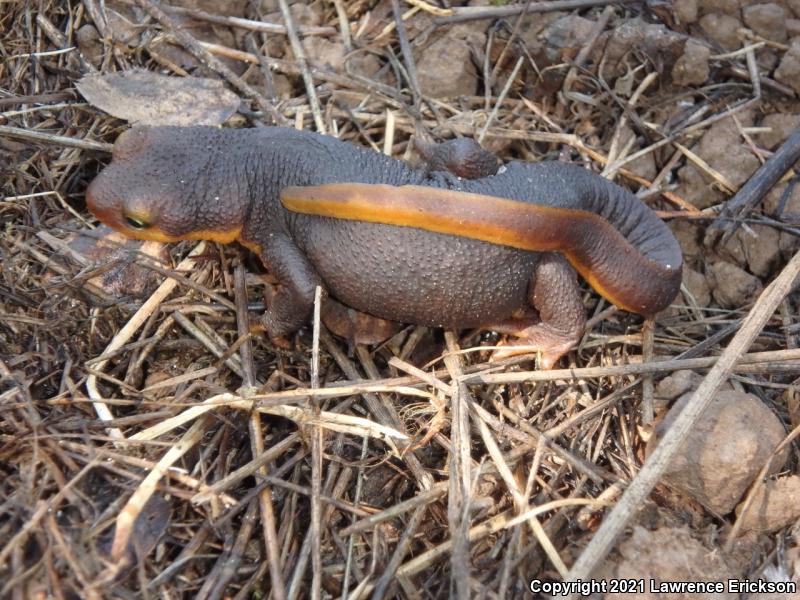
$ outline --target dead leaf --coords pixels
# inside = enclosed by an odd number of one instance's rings
[[[75,86],[89,103],[116,117],[138,124],[151,125],[220,125],[237,110],[241,101],[236,94],[226,89],[221,81],[195,77],[169,77],[145,70],[131,70],[109,74],[92,74],[83,77]]]

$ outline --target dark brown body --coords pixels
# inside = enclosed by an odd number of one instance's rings
[[[573,344],[582,331],[583,307],[568,258],[600,292],[639,313],[653,314],[673,300],[680,282],[681,255],[675,239],[661,221],[630,193],[576,166],[559,163],[513,163],[500,168],[496,174],[468,181],[446,172],[430,172],[324,136],[284,129],[222,130],[207,128],[132,129],[116,143],[113,163],[97,177],[87,193],[90,208],[108,224],[134,237],[167,241],[185,239],[237,240],[257,252],[282,284],[263,320],[274,337],[297,330],[308,318],[316,285],[321,285],[344,304],[384,319],[453,328],[483,327],[512,332],[548,353],[548,365]],[[346,184],[359,191],[373,217],[364,220],[347,208],[335,218],[320,216],[308,201],[316,193],[330,199],[331,184]],[[397,202],[378,202],[382,186],[388,184],[411,209],[398,221]],[[282,191],[306,198],[305,208],[288,210],[279,201]],[[513,235],[505,239],[476,235],[476,230],[492,231],[512,233],[527,240],[517,245]],[[432,225],[441,211],[455,218],[445,230]],[[479,211],[470,209],[462,192],[477,195]],[[547,226],[546,215],[558,217],[559,228]],[[541,321],[531,316],[530,307],[537,308]]]
[[[527,294],[529,283],[540,255],[474,240],[427,232],[422,237],[416,229],[298,215],[289,220],[289,227],[304,253],[315,267],[330,294],[345,304],[367,313],[391,320],[448,328],[480,327],[509,318],[515,310],[528,306]]]

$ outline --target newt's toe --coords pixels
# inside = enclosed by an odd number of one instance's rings
[[[548,370],[553,368],[559,359],[570,351],[580,339],[580,335],[572,332],[564,332],[550,327],[546,324],[539,323],[511,333],[516,339],[505,342],[504,347],[494,351],[490,359],[491,362],[525,354],[538,354],[540,358],[540,365],[542,369]]]

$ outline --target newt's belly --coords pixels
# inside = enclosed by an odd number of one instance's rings
[[[384,319],[447,328],[463,328],[485,326],[508,318],[518,309],[528,307],[528,289],[539,254],[467,239],[408,228],[301,215],[295,215],[290,224],[293,236],[323,280],[329,293],[348,306]]]

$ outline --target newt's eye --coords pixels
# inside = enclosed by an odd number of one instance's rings
[[[139,218],[127,215],[124,217],[128,225],[134,229],[138,229],[139,230],[149,228],[150,224],[143,220]]]

